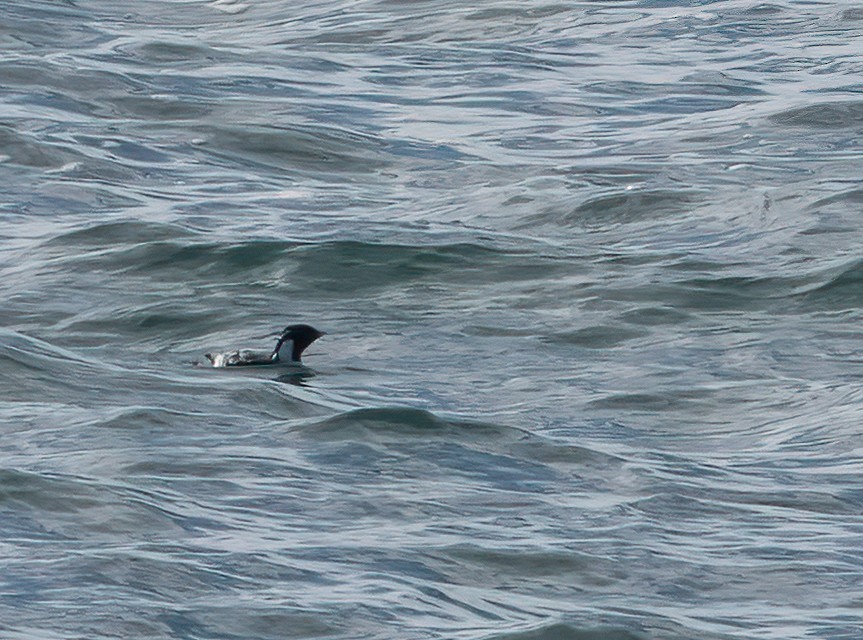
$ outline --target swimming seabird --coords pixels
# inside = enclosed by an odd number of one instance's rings
[[[211,353],[205,354],[214,367],[223,367],[257,365],[272,365],[280,362],[280,349],[285,348],[290,348],[290,364],[301,364],[301,355],[306,348],[325,333],[305,324],[296,324],[286,327],[280,336],[272,352],[244,349],[223,353]]]

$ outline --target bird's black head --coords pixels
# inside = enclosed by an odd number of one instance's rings
[[[280,337],[275,349],[275,354],[279,351],[284,343],[288,341],[292,341],[292,347],[291,360],[295,362],[300,362],[302,353],[310,344],[326,333],[316,329],[306,324],[295,324],[285,328]]]

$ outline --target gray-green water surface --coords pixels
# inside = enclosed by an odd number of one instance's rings
[[[0,634],[5,638],[254,640],[292,638],[594,640],[859,638],[863,627],[863,357],[863,178],[863,9],[849,2],[548,2],[194,0],[0,1]],[[218,370],[201,366],[204,352],[229,347],[270,347],[278,329],[305,321],[329,333],[305,355],[308,373],[276,368]]]

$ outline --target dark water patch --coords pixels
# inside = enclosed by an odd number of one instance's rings
[[[863,21],[863,7],[855,7],[853,8],[845,9],[841,15],[841,19],[854,22]]]
[[[537,332],[535,328],[517,327],[506,327],[482,325],[472,325],[462,328],[463,334],[481,337],[522,338],[531,338],[536,336]]]
[[[195,615],[202,621],[204,634],[200,637],[252,638],[263,640],[279,640],[293,638],[330,638],[343,631],[343,625],[336,615],[331,621],[329,616],[307,612],[304,607],[287,608],[283,605],[273,603],[269,605],[245,607],[239,612],[233,605],[219,608],[208,607]]]
[[[127,160],[142,165],[158,165],[167,164],[173,161],[173,157],[156,149],[151,146],[121,139],[111,139],[105,141],[102,146],[110,156],[119,159]]]
[[[527,19],[540,19],[573,12],[573,8],[568,5],[550,3],[533,7],[498,7],[478,9],[464,15],[465,20],[485,21],[492,22],[500,20],[511,20],[517,22]]]
[[[22,401],[35,400],[62,400],[77,392],[107,388],[111,384],[104,382],[104,376],[112,372],[113,368],[94,360],[81,357],[74,353],[38,339],[13,332],[0,331],[0,381],[6,388],[17,389],[16,400]]]
[[[552,273],[570,270],[568,263],[554,259],[535,256],[519,251],[508,251],[470,243],[461,243],[445,245],[417,246],[352,242],[330,242],[298,247],[293,253],[299,263],[294,276],[318,289],[340,294],[346,291],[367,291],[418,281],[469,284],[488,284],[548,278]]]
[[[760,3],[744,10],[743,13],[750,15],[767,15],[767,16],[784,13],[787,9],[783,6],[771,3]]]
[[[620,457],[594,449],[569,443],[565,441],[532,436],[522,440],[512,448],[527,459],[532,459],[539,462],[570,469],[580,466],[589,465],[595,469],[606,468],[612,469],[621,467],[624,462]]]
[[[145,384],[148,373],[129,370],[111,363],[77,353],[42,340],[14,332],[0,331],[0,362],[4,362],[4,367],[0,368],[0,379],[8,380],[10,387],[15,379],[19,379],[21,391],[42,386],[46,398],[81,392],[88,390],[94,393],[108,391],[122,379],[127,384]],[[27,398],[22,394],[21,400]]]
[[[68,255],[60,260],[66,267],[94,271],[143,275],[153,279],[168,279],[187,282],[192,276],[221,279],[223,275],[228,282],[247,277],[249,273],[261,268],[275,266],[295,243],[275,241],[248,241],[231,244],[224,243],[210,244],[191,243],[175,241],[176,235],[170,227],[158,227],[155,237],[170,237],[171,239],[147,239],[150,228],[130,227],[117,227],[110,225],[92,230],[96,232],[91,237],[91,229],[81,233],[84,246],[91,246],[91,250],[80,255]],[[110,237],[113,231],[118,231],[116,239]],[[64,244],[71,245],[68,238],[64,238]]]
[[[169,512],[153,497],[110,488],[96,482],[65,476],[39,474],[8,469],[0,471],[0,508],[8,513],[3,525],[17,536],[30,537],[29,528],[44,535],[75,538],[109,534],[134,533],[154,535],[177,535],[183,528],[177,525],[177,518]]]
[[[710,30],[713,39],[725,43],[737,43],[739,48],[741,42],[760,41],[776,41],[781,42],[786,38],[793,39],[801,32],[808,30],[819,30],[819,22],[820,18],[817,14],[797,11],[790,11],[787,7],[770,3],[765,11],[760,10],[761,5],[728,10],[723,16],[721,27]],[[784,65],[790,63],[804,65],[812,61],[795,53],[776,57],[765,68],[776,72],[781,69],[788,70]],[[761,61],[761,56],[741,54],[740,59],[747,61]]]
[[[718,96],[762,96],[765,92],[757,84],[749,82],[722,73],[699,72],[685,75],[678,83],[651,83],[635,81],[617,81],[589,84],[585,86],[594,95],[632,96],[641,100],[667,98],[676,94],[680,97],[688,96],[692,97],[709,95]],[[729,104],[739,104],[735,101]]]
[[[228,245],[179,245],[172,243],[139,247],[133,251],[140,252],[141,260],[136,260],[134,254],[127,257],[137,270],[147,273],[165,269],[175,270],[179,267],[186,269],[190,268],[211,273],[235,274],[239,272],[251,271],[264,266],[272,265],[292,247],[292,243],[273,241],[254,241]]]
[[[690,408],[693,400],[687,397],[685,393],[676,393],[672,392],[662,393],[635,393],[625,393],[611,394],[599,399],[591,401],[588,405],[592,408],[644,412],[657,412],[675,410],[686,410]]]
[[[291,433],[305,440],[320,443],[343,443],[362,448],[379,461],[389,454],[416,456],[424,463],[435,461],[437,465],[463,471],[486,471],[500,477],[537,476],[558,473],[570,474],[582,468],[614,468],[623,464],[619,458],[593,449],[547,438],[505,425],[445,419],[423,410],[394,407],[360,409],[338,414],[325,420],[291,428]]]
[[[706,483],[704,477],[692,477],[693,481],[702,487],[677,484],[674,492],[662,492],[631,502],[628,506],[642,512],[644,516],[659,522],[678,522],[681,529],[690,528],[697,530],[713,526],[715,522],[733,520],[741,523],[753,518],[764,518],[770,516],[777,527],[783,522],[795,522],[801,525],[815,516],[820,517],[827,515],[847,516],[853,514],[859,506],[858,501],[807,490],[792,491],[780,489],[765,491],[724,489],[722,477]]]
[[[19,3],[4,3],[0,8],[0,44],[15,45],[15,51],[46,51],[65,50],[107,40],[105,34],[95,25],[90,23],[93,17],[91,13],[80,8],[72,2],[62,2],[46,4],[23,1]]]
[[[302,427],[302,433],[309,438],[338,440],[358,438],[364,440],[376,438],[393,439],[439,439],[464,438],[477,440],[520,437],[520,432],[509,427],[480,423],[462,422],[445,420],[427,411],[416,409],[394,407],[360,409],[337,415],[322,422]]]
[[[242,486],[233,481],[238,475],[247,476],[258,472],[263,476],[276,476],[280,474],[290,475],[290,470],[280,461],[268,461],[254,460],[244,456],[226,456],[208,457],[199,453],[194,461],[187,458],[189,451],[178,451],[173,460],[167,455],[162,459],[154,459],[131,463],[124,468],[124,473],[130,477],[141,476],[162,480],[171,479],[187,482],[206,482],[207,490],[217,492],[225,499],[230,495],[238,495],[243,493]]]
[[[208,421],[213,427],[213,433],[220,432],[227,438],[237,437],[261,428],[261,421],[266,424],[287,420],[309,418],[330,413],[329,403],[316,392],[306,392],[304,386],[297,388],[280,383],[277,378],[286,370],[290,371],[291,367],[241,367],[217,369],[205,365],[198,367],[184,363],[184,367],[194,374],[192,390],[204,396],[205,402],[199,406],[185,407],[201,411],[200,421]],[[188,378],[182,378],[183,383],[188,383]],[[169,371],[168,380],[172,379]]]
[[[783,280],[772,277],[715,276],[689,279],[681,282],[684,287],[695,291],[715,293],[717,297],[761,298],[781,295],[782,287],[778,286]]]
[[[523,229],[538,224],[553,224],[566,227],[582,227],[589,230],[647,222],[661,218],[687,214],[695,208],[699,200],[694,192],[662,190],[631,190],[591,198],[579,204],[572,209],[557,205],[539,214],[528,217],[528,221],[518,226]]]
[[[193,237],[194,233],[179,225],[175,224],[133,220],[99,223],[88,226],[80,226],[70,227],[71,230],[57,234],[42,245],[49,247],[57,246],[68,247],[95,247],[100,248],[120,244],[137,244],[141,243],[176,240]]]
[[[7,508],[11,506],[60,513],[73,513],[99,506],[98,491],[90,484],[76,479],[48,476],[15,470],[5,469],[0,471],[0,503]]]
[[[645,307],[633,309],[622,314],[621,319],[625,322],[641,326],[655,326],[674,325],[686,323],[692,319],[693,315],[684,311],[668,306],[666,307]]]
[[[187,341],[200,342],[202,336],[224,326],[224,321],[208,309],[189,308],[185,301],[176,299],[127,307],[123,298],[106,302],[98,308],[64,319],[60,325],[62,332],[71,332],[77,337],[71,344],[79,342],[81,346],[92,346],[93,339],[98,336],[116,345],[117,349],[129,353],[128,359],[139,358],[139,364],[157,367],[161,364],[159,355],[154,350],[162,353],[182,347]]]
[[[817,210],[837,204],[845,204],[856,205],[863,204],[863,189],[855,187],[850,189],[843,190],[825,197],[820,198],[811,204],[808,209],[813,210]],[[852,226],[849,230],[853,230]]]
[[[97,70],[73,67],[58,60],[50,60],[42,58],[38,62],[25,59],[19,59],[14,61],[0,62],[0,74],[10,91],[20,89],[23,95],[25,90],[36,93],[41,92],[54,92],[75,100],[76,104],[90,105],[94,107],[108,96],[134,92],[142,89],[143,83],[121,73],[106,69]],[[91,113],[87,110],[73,111],[73,113]]]
[[[199,132],[208,138],[199,148],[210,153],[228,156],[245,164],[256,164],[281,170],[289,170],[299,173],[319,171],[331,171],[343,174],[362,174],[380,172],[390,165],[386,147],[382,140],[370,135],[333,127],[315,126],[297,127],[213,126],[204,128]]]
[[[791,277],[747,275],[733,276],[723,276],[719,275],[698,277],[678,281],[663,294],[663,299],[677,308],[688,312],[736,310],[744,311],[770,310],[787,311],[792,310],[795,297],[814,286],[818,277],[809,273]]]
[[[166,310],[155,311],[148,309],[131,314],[128,318],[130,324],[149,333],[180,330],[190,337],[198,334],[201,321],[211,317],[212,313],[208,311],[202,311],[195,313],[189,313],[185,310],[173,312]]]
[[[45,141],[45,138],[26,133],[11,126],[0,126],[0,154],[6,157],[6,162],[25,167],[30,167],[43,170],[59,168],[70,162],[81,158],[81,156],[68,149],[65,144]]]
[[[725,491],[720,489],[710,491],[710,499],[721,502],[723,509],[727,510],[732,507],[754,509],[760,512],[774,510],[777,516],[793,517],[795,512],[816,514],[850,516],[859,512],[859,501],[848,496],[832,495],[827,493],[809,490],[779,490],[767,492],[747,491]]]
[[[111,415],[94,423],[95,427],[111,430],[126,430],[160,432],[167,433],[179,428],[183,425],[190,416],[202,415],[202,417],[209,418],[209,414],[190,414],[185,412],[157,407],[131,407],[119,409]]]
[[[155,549],[144,548],[95,550],[91,553],[81,554],[69,562],[66,571],[78,575],[83,585],[90,587],[110,586],[121,592],[134,592],[139,597],[156,599],[184,594],[199,593],[213,596],[240,587],[244,581],[226,571],[213,568],[201,558],[190,555],[182,559],[169,559]]]
[[[454,577],[459,583],[474,584],[494,582],[504,587],[518,581],[552,580],[556,582],[564,582],[571,588],[576,588],[580,585],[592,588],[607,587],[626,578],[627,571],[614,561],[570,550],[543,550],[519,548],[492,548],[471,544],[462,544],[432,551],[434,556],[439,556],[458,564],[458,572]]]
[[[794,127],[817,129],[834,129],[857,128],[863,126],[863,102],[857,101],[850,101],[846,102],[832,102],[820,103],[786,110],[770,116],[770,120],[775,124]]]
[[[73,116],[90,116],[98,112],[98,105],[88,100],[74,97],[66,94],[51,90],[37,91],[33,90],[20,98],[18,103],[30,106],[34,111],[49,116],[57,117],[57,112],[65,112]]]
[[[647,636],[635,632],[612,626],[577,626],[561,623],[554,623],[541,626],[530,630],[511,633],[497,634],[486,636],[485,640],[647,640]]]
[[[599,325],[571,331],[555,333],[544,337],[543,340],[551,344],[573,345],[589,349],[611,349],[646,335],[645,332],[621,326],[603,325]]]
[[[629,509],[637,510],[647,519],[669,524],[680,529],[702,530],[717,518],[725,520],[733,518],[739,519],[745,515],[746,510],[739,505],[725,504],[719,504],[709,495],[700,496],[688,495],[677,493],[660,493],[634,501],[627,505]]]
[[[35,580],[20,570],[20,562],[14,560],[4,577],[5,597],[0,603],[0,615],[6,615],[6,606],[17,606],[16,627],[40,627],[40,637],[63,637],[59,632],[68,627],[57,620],[74,614],[76,624],[89,630],[90,637],[171,638],[219,638],[330,637],[339,626],[336,615],[330,625],[327,613],[301,606],[301,599],[273,597],[270,587],[284,580],[303,584],[301,575],[272,566],[269,571],[249,570],[244,554],[225,552],[198,553],[194,547],[131,543],[114,547],[102,545],[82,549],[66,548],[63,556],[53,556],[43,548],[30,551],[51,579]],[[223,600],[254,596],[256,603],[240,612],[232,605],[224,605]],[[186,597],[187,606],[173,607],[165,604]],[[40,616],[50,616],[53,624],[38,624]],[[47,629],[58,629],[56,635]]]
[[[188,63],[194,65],[199,65],[203,63],[221,61],[226,57],[225,53],[206,45],[199,41],[194,42],[165,40],[157,41],[140,42],[125,46],[119,49],[135,58],[138,63],[145,65],[164,65],[176,67],[178,63]]]
[[[146,120],[156,120],[163,124],[167,121],[196,121],[209,115],[214,109],[213,105],[202,99],[191,99],[174,96],[156,95],[110,95],[105,98],[106,111],[117,117]]]
[[[863,306],[863,259],[857,259],[851,261],[827,274],[826,280],[801,294],[800,298],[802,303],[807,307],[827,308],[832,310],[841,309],[855,309]]]

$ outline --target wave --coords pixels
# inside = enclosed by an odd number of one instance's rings
[[[454,242],[435,244],[404,244],[342,240],[303,241],[250,239],[238,241],[199,242],[196,232],[177,224],[124,222],[102,224],[62,233],[42,244],[46,250],[45,269],[56,268],[131,274],[187,282],[194,276],[246,282],[255,274],[277,286],[274,273],[312,288],[324,288],[331,291],[378,289],[391,285],[426,279],[476,284],[541,279],[568,270],[567,262],[558,258],[473,242]]]
[[[364,443],[389,445],[398,448],[405,446],[410,447],[418,443],[458,444],[477,451],[507,453],[515,459],[565,468],[582,465],[614,466],[623,462],[616,456],[585,447],[548,438],[509,425],[442,417],[426,410],[404,407],[376,407],[351,410],[322,420],[305,423],[292,427],[291,432],[304,439],[319,442],[338,442],[359,441]]]
[[[570,208],[565,204],[555,205],[538,214],[527,217],[525,222],[519,228],[528,228],[535,225],[551,224],[566,227],[579,227],[590,229],[630,224],[642,224],[660,218],[685,214],[691,211],[699,201],[699,193],[689,190],[675,190],[653,189],[651,190],[625,190],[592,197]]]
[[[379,172],[391,164],[388,145],[381,139],[372,135],[331,126],[283,127],[245,125],[241,127],[212,124],[198,127],[198,133],[206,139],[199,146],[208,153],[229,156],[245,164],[258,164],[282,170],[290,169],[303,173],[316,173],[324,170],[351,173],[366,173]]]
[[[833,309],[843,309],[858,308],[863,305],[863,258],[851,260],[839,267],[828,270],[822,277],[823,281],[801,294],[804,304]]]
[[[85,226],[76,226],[67,231],[59,232],[42,244],[43,248],[62,248],[66,247],[75,248],[90,247],[103,248],[110,245],[177,240],[181,238],[191,238],[195,236],[194,232],[178,224],[160,222],[133,220],[128,219],[120,221],[102,222]]]
[[[614,348],[641,337],[648,335],[645,331],[637,330],[618,325],[598,325],[565,332],[559,332],[548,335],[543,340],[551,344],[574,345],[590,349],[597,349],[604,350]]]
[[[168,510],[162,497],[96,480],[60,474],[47,474],[0,467],[0,504],[6,511],[4,526],[7,531],[18,530],[19,534],[34,537],[77,539],[103,535],[107,532],[114,534],[141,534],[164,536],[175,535],[183,530],[182,517]]]
[[[46,170],[57,169],[73,161],[81,158],[82,156],[62,144],[46,142],[8,126],[0,126],[0,149],[2,149],[3,158],[6,162],[24,167]]]
[[[777,124],[792,127],[799,127],[815,129],[856,129],[863,125],[863,101],[847,101],[843,102],[825,102],[784,110],[772,115],[770,119]]]
[[[645,640],[647,636],[623,628],[611,626],[579,626],[563,623],[550,623],[526,631],[510,632],[486,636],[484,640]]]
[[[349,439],[359,437],[368,438],[394,436],[408,438],[419,437],[423,439],[436,438],[468,438],[481,440],[487,438],[498,440],[509,435],[509,439],[520,437],[522,432],[514,428],[486,423],[477,423],[444,419],[428,411],[405,407],[380,407],[378,408],[363,408],[341,413],[322,421],[302,427],[305,433],[316,439]]]

